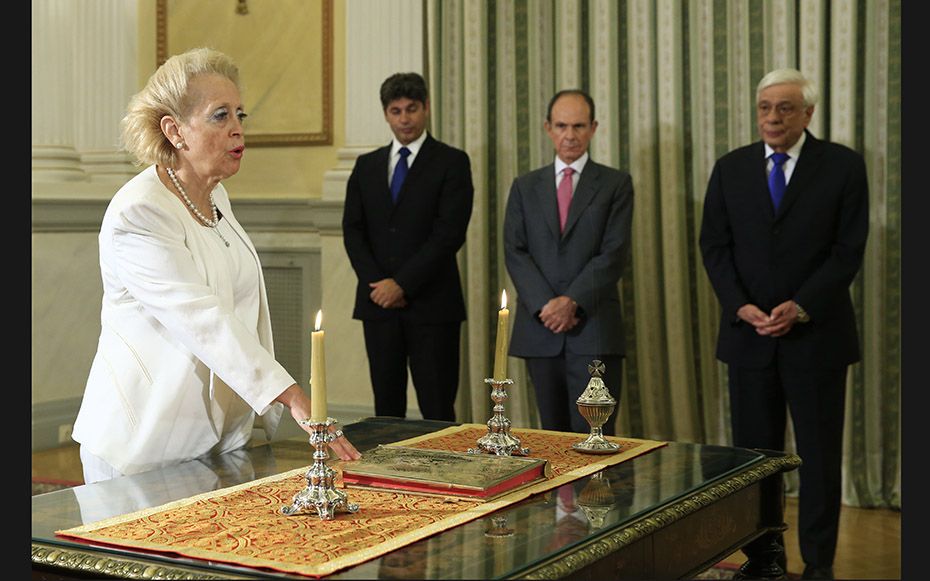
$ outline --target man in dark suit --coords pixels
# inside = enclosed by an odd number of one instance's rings
[[[459,373],[460,325],[467,315],[455,255],[464,242],[473,203],[473,188],[468,154],[434,139],[426,130],[429,113],[428,91],[424,79],[417,73],[398,73],[383,81],[380,92],[384,115],[394,136],[392,143],[358,158],[348,181],[343,220],[344,244],[358,281],[353,318],[362,320],[377,415],[405,417],[408,362],[423,418],[453,421]]]
[[[576,403],[590,379],[588,367],[594,358],[606,363],[604,382],[619,405],[602,428],[607,435],[615,434],[614,421],[619,406],[624,346],[618,285],[628,254],[633,203],[633,188],[630,174],[593,162],[588,153],[588,145],[597,128],[593,99],[581,90],[561,90],[550,101],[544,126],[555,148],[555,162],[516,178],[510,190],[503,229],[506,265],[517,292],[517,307],[509,354],[525,359],[535,391],[542,428],[560,431],[590,432],[590,426],[579,413]]]
[[[861,359],[856,323],[849,287],[860,268],[868,232],[868,187],[863,156],[841,145],[819,140],[806,130],[818,98],[815,86],[795,69],[780,69],[767,74],[756,87],[757,123],[761,141],[730,152],[717,161],[707,187],[700,241],[704,265],[722,308],[716,356],[728,365],[731,417],[734,446],[783,450],[786,425],[786,404],[790,410],[801,464],[798,533],[806,578],[831,578],[841,502],[841,460],[847,366]],[[752,546],[745,551],[752,561]]]

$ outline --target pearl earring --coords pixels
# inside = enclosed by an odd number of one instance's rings
[[[177,149],[181,149],[184,147],[184,143],[183,141],[179,141],[175,146]]]

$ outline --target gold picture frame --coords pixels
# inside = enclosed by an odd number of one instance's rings
[[[332,32],[333,0],[157,0],[156,11],[157,64],[161,65],[170,56],[198,46],[209,46],[230,55],[239,67],[245,107],[249,117],[246,123],[246,141],[249,146],[331,145],[333,140],[332,123],[333,45]]]

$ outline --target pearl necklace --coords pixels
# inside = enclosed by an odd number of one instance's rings
[[[209,198],[212,215],[212,220],[207,219],[191,200],[178,179],[173,169],[169,167],[166,170],[168,176],[186,204],[191,210],[200,220],[203,224],[213,229],[225,244],[227,248],[231,245],[222,235],[217,228],[219,221],[212,191],[209,193]]]

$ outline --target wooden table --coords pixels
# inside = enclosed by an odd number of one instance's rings
[[[748,572],[753,577],[778,577],[781,572],[774,564],[783,551],[774,540],[785,528],[782,474],[801,465],[798,456],[783,453],[684,443],[671,444],[510,506],[485,517],[448,530],[331,576],[340,579],[474,579],[478,578],[667,579],[692,577],[751,542],[759,551]],[[256,578],[308,578],[126,549],[89,545],[54,536],[55,531],[155,506],[309,465],[313,461],[307,440],[298,437],[168,468],[32,497],[32,558],[34,578],[61,579],[109,576],[140,579],[177,578],[233,579]],[[367,417],[343,429],[360,450],[436,431],[454,424],[444,422]]]

